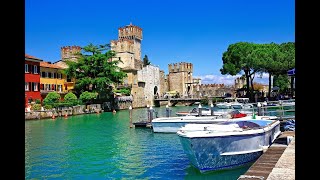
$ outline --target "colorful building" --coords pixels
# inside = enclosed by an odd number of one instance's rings
[[[68,91],[67,85],[66,87],[65,85],[67,80],[66,75],[64,75],[62,71],[64,68],[55,64],[51,64],[50,62],[41,62],[40,65],[40,90],[42,98],[43,100],[49,92],[55,92],[59,93],[63,98]]]
[[[40,81],[40,62],[44,61],[40,59],[29,55],[25,54],[25,102],[26,106],[30,103],[36,100],[37,99],[41,100],[40,87],[39,89]]]

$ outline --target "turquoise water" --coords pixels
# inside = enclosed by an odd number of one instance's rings
[[[177,135],[171,134],[153,133],[151,128],[129,128],[129,114],[128,110],[121,110],[115,114],[107,112],[99,114],[94,114],[73,116],[69,116],[67,119],[63,118],[29,121],[25,121],[25,179],[204,179],[227,180],[235,180],[247,171],[250,166],[249,165],[235,169],[212,172],[202,174],[195,168],[190,163],[187,157],[184,153]],[[145,109],[133,109],[133,121],[146,120],[147,114]],[[190,110],[191,107],[182,106],[172,108],[172,114],[178,111]],[[154,108],[160,116],[165,116],[165,107]]]

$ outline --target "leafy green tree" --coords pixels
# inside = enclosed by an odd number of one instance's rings
[[[150,65],[151,62],[149,60],[147,55],[145,55],[143,59],[143,65],[144,67],[148,65]]]
[[[284,75],[278,75],[274,77],[274,86],[280,87],[279,88],[280,93],[282,93],[286,91],[287,90],[290,83],[289,82],[288,76],[286,74]]]
[[[78,98],[77,97],[74,93],[70,92],[68,92],[64,97],[64,101],[67,103],[69,103],[73,105],[76,105],[77,103]]]
[[[58,103],[61,97],[59,96],[61,95],[56,92],[49,92],[43,101],[44,105],[49,104]]]
[[[91,103],[92,103],[93,100],[96,99],[98,94],[96,93],[85,91],[86,92],[82,92],[79,98],[82,102],[86,104]]]
[[[271,44],[260,44],[258,48],[256,50],[254,54],[257,57],[261,60],[259,64],[257,65],[262,69],[261,73],[264,72],[268,73],[269,75],[269,88],[268,93],[269,91],[268,97],[270,97],[271,87],[271,76],[275,74],[275,73],[279,71],[280,63],[279,59],[280,59],[281,54],[280,53],[279,45],[274,43],[269,43]]]
[[[294,68],[295,66],[295,43],[293,42],[286,42],[288,43],[284,43],[280,44],[280,50],[283,56],[282,57],[282,64],[283,70],[281,74],[287,74],[287,71]],[[291,77],[291,95],[293,95],[293,83],[294,77]]]
[[[255,73],[261,71],[261,69],[259,66],[260,62],[258,61],[260,60],[256,55],[255,57],[253,53],[256,49],[258,47],[257,44],[245,42],[239,42],[234,44],[229,45],[228,49],[223,54],[222,61],[223,59],[223,66],[220,70],[221,74],[225,75],[226,74],[235,75],[241,72],[242,70],[244,73],[246,78],[246,82],[247,86],[246,85],[247,96],[251,94],[250,91],[249,81],[251,80],[252,83],[254,77],[252,77]]]
[[[98,93],[99,99],[106,99],[112,97],[112,84],[121,83],[126,75],[117,65],[120,61],[120,59],[115,59],[115,52],[111,50],[109,45],[93,45],[92,43],[87,46],[83,47],[81,52],[77,54],[80,56],[77,62],[71,61],[66,61],[69,67],[65,70],[65,74],[71,77],[76,79],[75,88],[76,94],[80,94],[85,91],[94,92]]]

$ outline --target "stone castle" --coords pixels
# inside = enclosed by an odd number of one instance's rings
[[[202,93],[205,92],[218,92],[216,88],[221,86],[211,85],[209,86],[205,85],[201,85],[201,79],[197,78],[193,78],[193,63],[184,62],[168,64],[168,74],[167,74],[157,66],[151,64],[144,67],[141,58],[141,44],[143,37],[141,28],[131,24],[118,28],[118,39],[110,41],[111,50],[115,51],[116,55],[115,59],[120,59],[121,61],[118,65],[127,75],[122,84],[115,85],[115,88],[119,89],[124,88],[131,88],[131,98],[122,98],[127,99],[131,101],[120,109],[128,108],[129,104],[134,108],[139,107],[154,106],[154,98],[161,98],[168,91],[177,91],[181,97],[196,97],[203,96],[203,94],[212,95],[217,93]],[[65,46],[61,48],[61,60],[54,63],[67,69],[67,64],[64,62],[68,59],[75,61],[80,57],[76,54],[81,51],[81,46]],[[214,91],[209,91],[210,87],[215,89]]]

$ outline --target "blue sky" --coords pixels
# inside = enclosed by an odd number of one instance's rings
[[[118,28],[130,24],[139,26],[143,29],[142,56],[147,55],[152,64],[157,65],[167,73],[169,63],[184,62],[191,62],[194,66],[193,76],[202,78],[204,83],[229,83],[233,82],[234,77],[221,75],[219,70],[222,66],[222,54],[230,44],[242,41],[258,43],[272,43],[295,42],[295,0],[267,0],[263,1],[251,0],[225,0],[221,1],[215,0],[199,0],[195,1],[189,0],[151,0],[147,1],[137,0],[122,0],[118,1],[98,0],[85,1],[81,0],[74,1],[60,0],[49,1],[37,0],[25,0],[25,53],[42,59],[46,61],[53,62],[60,60],[60,47],[65,46],[70,46],[74,45],[85,46],[90,43],[97,44],[105,44],[118,38]],[[263,78],[256,81],[266,82]]]

